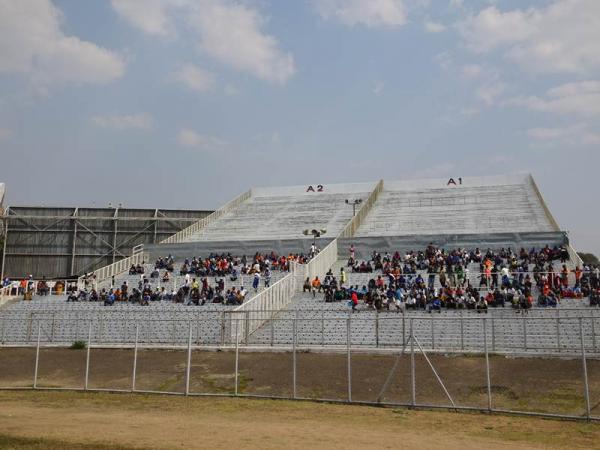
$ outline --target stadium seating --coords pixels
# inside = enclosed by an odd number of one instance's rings
[[[366,198],[373,186],[368,184],[358,184],[354,185],[342,185],[330,192],[306,193],[304,187],[297,187],[296,192],[290,189],[254,189],[252,196],[238,207],[189,238],[189,241],[222,241],[253,240],[299,239],[305,237],[302,232],[307,229],[326,229],[328,236],[335,237],[352,217],[353,211],[345,202],[350,194],[353,198]],[[340,188],[344,192],[337,192]]]
[[[367,219],[358,230],[356,237],[419,235],[484,233],[557,231],[548,218],[528,176],[502,176],[504,177],[471,178],[464,185],[446,186],[447,180],[416,180],[401,182],[387,182],[384,190]]]

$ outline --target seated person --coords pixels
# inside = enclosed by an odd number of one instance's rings
[[[115,295],[112,290],[111,290],[109,294],[106,298],[104,302],[104,306],[112,306],[115,302],[116,298]]]
[[[485,299],[483,298],[479,298],[481,299],[477,302],[476,311],[477,309],[477,313],[485,312],[486,314],[488,311],[488,305]]]
[[[303,285],[303,292],[311,292],[312,288],[311,286],[310,279],[307,277]]]

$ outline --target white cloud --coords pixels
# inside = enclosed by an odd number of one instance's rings
[[[111,51],[73,36],[66,36],[61,28],[63,17],[61,11],[49,0],[0,0],[0,29],[2,33],[0,40],[0,73],[24,75],[36,88],[45,89],[53,85],[69,83],[107,83],[123,75],[125,65],[121,56]]]
[[[446,26],[440,23],[431,21],[425,21],[424,26],[425,30],[430,33],[440,33],[445,31],[446,30]]]
[[[190,23],[197,28],[201,38],[200,47],[203,51],[220,61],[241,71],[250,73],[261,79],[272,82],[284,82],[295,73],[295,67],[292,55],[281,51],[277,40],[272,36],[263,33],[261,29],[265,21],[258,11],[243,5],[234,4],[227,1],[203,0],[200,5],[189,17]]]
[[[454,64],[454,59],[452,55],[448,52],[443,52],[439,53],[434,56],[434,61],[444,70],[449,70]]]
[[[383,91],[385,87],[385,85],[383,82],[379,81],[377,82],[376,82],[372,89],[373,94],[376,95],[380,95]]]
[[[91,120],[97,126],[105,128],[110,128],[119,130],[136,129],[144,130],[152,128],[152,117],[146,113],[138,113],[140,114],[126,115],[94,116]]]
[[[195,65],[191,64],[185,64],[174,72],[171,76],[173,80],[183,84],[189,88],[196,91],[203,92],[210,90],[214,85],[215,79],[214,74]]]
[[[169,8],[182,6],[187,2],[183,0],[111,0],[112,7],[124,20],[148,34],[165,36],[174,34],[174,28],[169,15]]]
[[[584,116],[592,116],[600,114],[600,81],[590,80],[564,84],[556,87],[547,91],[544,97],[533,96],[512,98],[506,102],[507,105],[516,106],[523,106],[534,111],[549,112],[563,114],[574,114]]]
[[[199,49],[217,60],[242,72],[249,73],[265,81],[284,83],[296,72],[292,54],[282,51],[276,38],[264,32],[263,27],[267,21],[260,11],[245,4],[236,3],[230,0],[153,0],[149,2],[136,0],[112,0],[113,7],[128,22],[145,33],[162,36],[172,35],[177,27],[182,25],[180,16],[196,39],[199,38]]]
[[[207,151],[217,151],[221,150],[227,146],[227,143],[219,138],[212,136],[203,135],[192,130],[188,129],[184,129],[179,132],[177,139],[178,143],[182,146],[191,148],[195,148]]]
[[[463,66],[461,70],[462,76],[466,78],[476,78],[480,76],[482,74],[483,70],[481,66],[476,64],[469,64],[464,66]]]
[[[564,127],[544,128],[532,128],[527,131],[527,135],[535,141],[553,144],[568,144],[591,145],[596,145],[600,143],[600,134],[590,130],[586,123],[578,123],[573,125]]]
[[[368,27],[387,26],[402,26],[407,22],[405,7],[403,0],[312,0],[319,15],[325,19],[334,19],[347,26],[364,25]]]
[[[496,100],[499,96],[505,92],[507,86],[504,82],[495,80],[481,86],[476,90],[476,96],[488,106],[495,104]]]
[[[493,5],[470,17],[458,25],[459,29],[469,48],[478,53],[486,53],[500,48],[508,58],[516,62],[529,71],[541,73],[549,72],[586,73],[600,68],[600,0],[557,0],[546,8],[533,8],[503,12]]]

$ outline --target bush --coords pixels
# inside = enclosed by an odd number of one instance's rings
[[[73,349],[85,349],[87,346],[85,341],[75,341],[71,346],[70,348]]]
[[[583,261],[585,265],[600,265],[600,261],[598,259],[594,254],[590,253],[586,253],[580,252],[578,254]]]

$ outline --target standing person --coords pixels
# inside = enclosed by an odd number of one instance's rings
[[[257,272],[254,274],[253,283],[252,285],[256,292],[258,291],[260,280],[260,273]]]
[[[353,313],[357,311],[358,301],[358,296],[356,291],[354,290],[352,290],[351,298],[352,306],[352,311]]]
[[[268,288],[270,286],[271,276],[271,272],[269,268],[268,267],[265,269],[264,276],[264,284],[265,288]]]
[[[343,267],[341,268],[340,269],[340,286],[344,286],[345,285],[347,281],[347,277],[346,272],[345,272]]]
[[[354,244],[351,244],[349,251],[350,253],[350,257],[354,262],[355,258],[355,248]]]

